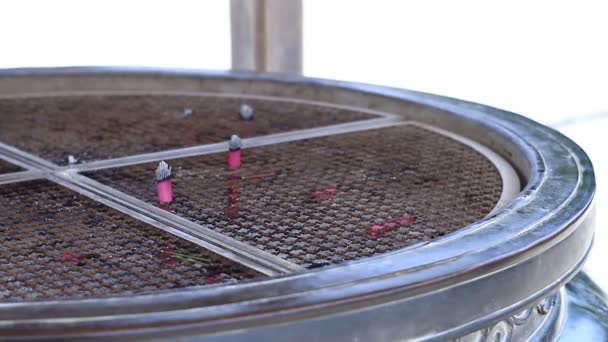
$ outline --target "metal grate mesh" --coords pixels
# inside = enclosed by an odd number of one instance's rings
[[[226,170],[226,153],[173,160],[175,201],[170,208],[179,215],[284,258],[308,267],[342,262],[402,248],[412,244],[442,236],[481,219],[488,214],[498,201],[502,190],[501,176],[491,162],[474,150],[452,139],[415,126],[408,125],[243,150],[243,167],[237,171]],[[151,203],[157,203],[153,177],[156,163],[92,172],[90,177]]]
[[[255,272],[226,260],[200,247],[134,219],[110,208],[47,181],[36,181],[27,183],[4,185],[0,188],[0,242],[4,251],[0,254],[0,299],[5,300],[39,299],[98,296],[228,282],[260,276]]]
[[[22,171],[24,170],[20,167],[12,164],[4,160],[0,159],[0,174],[10,173],[15,172]]]
[[[368,114],[306,104],[230,98],[183,96],[85,96],[0,99],[0,140],[64,166],[70,154],[82,162],[171,149],[227,140],[231,134],[238,134],[243,137],[249,137],[298,129],[315,127],[371,118]],[[254,108],[255,113],[253,121],[242,121],[239,117],[239,110],[242,103],[247,103]],[[191,109],[192,113],[188,116],[184,109]]]

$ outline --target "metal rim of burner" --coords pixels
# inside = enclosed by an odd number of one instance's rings
[[[0,72],[0,93],[7,96],[62,91],[171,91],[206,92],[229,91],[270,96],[279,96],[373,108],[456,132],[479,142],[505,156],[520,172],[526,186],[509,204],[484,219],[442,239],[365,259],[329,267],[254,282],[214,287],[193,288],[124,297],[42,302],[0,303],[0,334],[36,330],[36,334],[68,336],[72,334],[111,335],[110,328],[135,338],[207,335],[212,341],[238,337],[250,340],[263,340],[269,336],[289,336],[293,339],[311,339],[312,335],[331,340],[455,339],[467,334],[466,340],[539,338],[555,339],[562,327],[565,313],[563,285],[578,272],[590,248],[593,236],[593,202],[595,183],[591,162],[579,147],[561,134],[525,118],[499,109],[439,96],[385,87],[280,75],[237,72],[206,72],[178,70],[85,67],[71,68],[8,70]]]

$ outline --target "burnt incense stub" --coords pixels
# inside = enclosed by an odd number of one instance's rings
[[[240,108],[240,109],[239,113],[242,120],[249,121],[253,119],[254,111],[254,110],[250,105],[246,104],[242,104]]]
[[[4,251],[0,256],[0,302],[7,301],[94,297],[122,294],[130,294],[203,285],[229,283],[261,276],[255,272],[224,259],[192,243],[160,230],[57,185],[44,181],[25,182],[0,186],[0,242]]]
[[[241,138],[237,135],[233,135],[230,137],[229,146],[229,150],[232,151],[240,150],[242,147],[242,142]]]
[[[225,170],[223,153],[173,160],[175,202],[171,208],[176,214],[306,267],[334,264],[396,250],[420,242],[443,236],[483,218],[494,208],[502,191],[501,176],[493,164],[473,149],[450,138],[419,127],[408,125],[281,144],[244,149],[242,153],[242,167],[237,171]],[[103,170],[86,175],[152,204],[156,202],[154,189],[150,187],[148,174],[155,167],[152,163],[128,167]]]
[[[163,96],[159,95],[117,96],[66,96],[8,99],[0,99],[0,141],[7,143],[62,165],[67,165],[66,155],[71,155],[83,162],[105,159],[224,141],[234,133],[244,138],[299,129],[309,128],[373,118],[375,116],[359,112],[291,102],[248,99],[248,104],[256,108],[256,120],[243,121],[238,114],[243,101],[238,98],[227,98],[208,96]],[[189,115],[184,115],[184,108],[189,109]]]

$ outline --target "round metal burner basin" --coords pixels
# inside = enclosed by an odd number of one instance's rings
[[[204,340],[400,341],[407,340],[498,341],[557,340],[570,321],[564,285],[577,274],[592,244],[594,177],[590,161],[579,147],[557,132],[513,113],[458,100],[391,88],[268,74],[224,73],[146,69],[58,68],[0,71],[0,240],[4,251],[0,265],[0,336],[6,338],[75,340],[105,338],[116,340],[183,339]],[[241,138],[242,146],[228,142],[234,134]]]

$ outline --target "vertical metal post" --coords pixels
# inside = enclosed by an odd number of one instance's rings
[[[232,69],[294,73],[301,73],[302,69],[302,0],[231,0]]]

